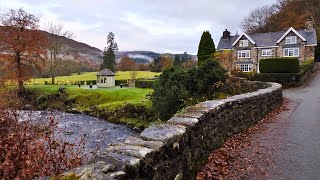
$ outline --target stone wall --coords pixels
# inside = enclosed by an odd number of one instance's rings
[[[188,108],[165,123],[152,125],[143,131],[139,137],[131,137],[127,139],[124,144],[119,144],[109,145],[107,149],[100,155],[93,160],[89,165],[72,170],[65,174],[74,173],[82,179],[192,179],[204,164],[209,154],[215,149],[219,148],[228,137],[245,129],[263,118],[268,113],[279,105],[282,100],[282,85],[275,83],[270,83],[268,87],[254,92],[234,96],[221,100],[206,101],[198,104],[192,107]]]

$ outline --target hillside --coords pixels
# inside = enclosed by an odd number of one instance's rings
[[[70,47],[70,52],[71,52],[69,57],[72,57],[71,61],[72,60],[79,63],[80,64],[84,64],[84,66],[89,66],[95,69],[98,69],[102,61],[102,59],[103,51],[97,48],[96,48],[84,43],[76,41],[75,40],[60,36],[59,38],[62,38],[62,40],[69,49]],[[162,54],[150,51],[120,51],[116,53],[116,57],[117,61],[118,61],[125,56],[127,56],[135,60],[136,62],[141,63],[149,63],[153,61],[153,60],[161,55],[172,56],[170,57],[174,58],[175,54],[168,53]],[[47,35],[45,36],[49,36],[49,32],[41,31]],[[190,56],[195,60],[196,60],[196,56],[192,55]],[[0,26],[0,33],[3,27]],[[184,54],[178,54],[181,56]]]

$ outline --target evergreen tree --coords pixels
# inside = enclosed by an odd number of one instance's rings
[[[185,53],[183,54],[181,60],[181,64],[186,62],[191,59],[191,57],[187,52],[183,52]]]
[[[215,45],[211,36],[210,32],[208,31],[204,31],[201,37],[200,43],[199,44],[197,58],[198,56],[198,65],[199,65],[206,60],[211,57],[211,55],[215,53],[216,52]]]
[[[173,66],[176,67],[180,67],[182,63],[181,62],[180,55],[176,54],[174,58]]]
[[[108,46],[104,49],[103,56],[103,63],[102,63],[100,68],[101,70],[106,68],[112,71],[113,72],[115,72],[116,68],[115,69],[116,62],[115,55],[115,51],[119,50],[118,49],[117,43],[116,43],[114,39],[115,39],[114,34],[111,32],[109,32],[107,39],[107,44]]]

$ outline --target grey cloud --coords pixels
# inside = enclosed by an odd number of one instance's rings
[[[40,15],[46,20],[53,18],[53,21],[57,21],[63,23],[68,30],[73,31],[77,40],[102,49],[106,46],[106,37],[109,31],[114,32],[118,44],[121,50],[151,50],[157,52],[182,52],[186,51],[196,55],[198,43],[203,30],[210,30],[216,45],[225,27],[229,29],[234,33],[239,30],[239,25],[241,21],[250,11],[259,6],[276,2],[276,0],[134,0],[110,0],[106,1],[98,0],[58,0],[54,2],[38,0],[28,0],[24,1],[16,0],[0,0],[0,13],[10,8],[18,8],[22,7],[31,12]]]

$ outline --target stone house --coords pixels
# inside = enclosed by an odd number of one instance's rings
[[[102,88],[110,87],[114,87],[115,85],[115,75],[116,77],[115,73],[114,73],[108,69],[104,69],[98,73],[97,74],[97,87]]]
[[[255,71],[259,72],[259,61],[266,58],[285,57],[298,57],[299,61],[302,62],[309,59],[314,59],[315,55],[315,46],[317,46],[317,40],[316,31],[313,27],[312,22],[308,21],[305,29],[297,30],[291,27],[291,28],[278,32],[259,33],[253,34],[242,33],[241,35],[236,35],[232,36],[228,30],[224,31],[218,45],[217,50],[222,52],[228,50],[233,52],[233,69],[238,69],[244,72],[248,72]]]

